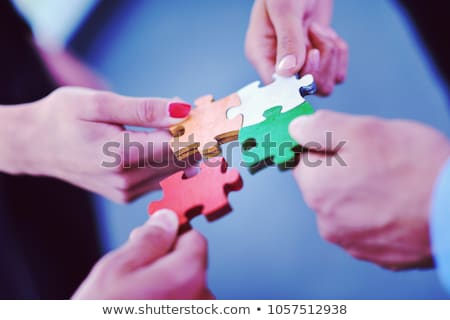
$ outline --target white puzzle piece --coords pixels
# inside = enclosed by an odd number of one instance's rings
[[[282,113],[290,110],[306,101],[300,93],[300,88],[305,87],[314,92],[314,80],[312,75],[308,74],[299,79],[295,76],[286,78],[275,74],[273,76],[274,80],[271,84],[261,87],[259,81],[253,82],[237,91],[241,102],[240,106],[233,106],[227,110],[227,118],[232,119],[241,113],[243,116],[243,127],[250,126],[261,122],[265,120],[263,116],[264,111],[275,106],[282,106]]]

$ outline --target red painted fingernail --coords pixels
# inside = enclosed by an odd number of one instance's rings
[[[189,115],[191,109],[191,105],[187,103],[179,102],[172,102],[170,103],[169,104],[169,113],[170,117],[177,118],[183,118]]]

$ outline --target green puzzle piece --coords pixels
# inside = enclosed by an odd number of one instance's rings
[[[286,112],[281,112],[282,106],[276,106],[266,110],[263,115],[266,119],[258,124],[241,128],[239,135],[239,140],[242,146],[242,159],[245,165],[249,167],[253,167],[269,158],[275,165],[282,165],[294,159],[295,154],[293,149],[300,146],[289,134],[288,129],[290,122],[297,117],[304,115],[312,114],[315,110],[307,101],[298,106]]]

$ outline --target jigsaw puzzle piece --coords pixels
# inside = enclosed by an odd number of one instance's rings
[[[290,122],[297,117],[304,115],[312,114],[314,110],[312,106],[307,102],[305,102],[300,105],[286,112],[282,112],[282,106],[273,107],[265,111],[263,115],[266,119],[262,122],[252,126],[242,128],[239,134],[239,140],[242,146],[242,160],[246,166],[251,168],[266,160],[270,160],[277,165],[282,165],[294,159],[295,155],[294,149],[300,146],[290,135],[288,129]]]
[[[152,214],[160,209],[166,208],[175,211],[179,218],[179,222],[180,226],[187,225],[192,218],[202,213],[210,221],[214,220],[231,211],[231,207],[228,201],[228,193],[232,191],[236,191],[241,189],[243,185],[241,177],[238,171],[234,169],[227,170],[228,165],[224,158],[218,157],[201,163],[200,170],[195,176],[187,178],[182,171],[176,173],[163,180],[160,184],[164,193],[163,199],[158,201],[153,202],[149,205],[148,212]]]
[[[240,99],[240,105],[234,105],[227,110],[227,119],[233,119],[241,114],[243,117],[242,127],[247,127],[264,121],[263,115],[265,110],[269,109],[275,106],[282,106],[281,112],[284,113],[302,104],[305,100],[303,96],[314,94],[316,89],[313,76],[309,74],[304,76],[299,79],[295,76],[289,77],[284,77],[274,74],[274,82],[260,88],[260,82],[254,82],[244,87],[237,92]]]
[[[233,94],[214,102],[213,95],[207,95],[200,98],[195,101],[196,108],[193,109],[188,119],[176,125],[172,126],[169,130],[173,137],[170,146],[176,157],[180,160],[184,159],[193,154],[199,152],[206,158],[219,155],[221,151],[220,144],[226,143],[237,139],[242,123],[242,117],[240,116],[228,121],[226,117],[226,110],[231,106],[240,104],[240,100],[238,94]]]

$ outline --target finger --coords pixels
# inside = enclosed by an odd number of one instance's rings
[[[340,151],[335,149],[337,145],[352,138],[353,121],[356,117],[330,111],[320,110],[311,115],[301,116],[295,119],[290,123],[289,130],[290,135],[302,146],[310,150],[335,152]]]
[[[150,192],[161,189],[159,181],[157,178],[152,178],[143,182],[129,190],[122,190],[114,188],[110,188],[110,190],[106,191],[105,194],[108,198],[115,202],[120,204],[124,204],[129,203]]]
[[[92,91],[91,100],[93,102],[82,107],[82,117],[84,120],[95,121],[125,125],[129,125],[147,127],[158,127],[156,128],[166,127],[177,123],[187,117],[191,108],[189,104],[178,101],[171,101],[167,99],[159,98],[141,98],[127,97],[108,92],[96,91]]]
[[[276,69],[277,73],[283,76],[291,76],[299,72],[305,62],[307,41],[306,38],[306,30],[303,24],[304,4],[300,1],[278,0],[268,0],[266,5],[268,14],[273,24],[276,33],[277,51],[276,57],[277,65]]]
[[[162,209],[157,212],[143,225],[132,232],[133,234],[128,242],[116,252],[113,256],[117,265],[119,270],[123,272],[129,272],[147,266],[168,253],[174,245],[178,229],[178,217],[173,211],[166,209]]]
[[[336,83],[340,83],[344,82],[347,76],[348,69],[349,51],[347,43],[341,38],[337,35],[336,41],[339,52],[339,60],[337,70],[336,79]]]
[[[142,167],[127,169],[122,172],[115,174],[108,173],[108,176],[103,178],[106,184],[121,191],[130,191],[141,185],[153,180],[158,181],[163,178],[179,170],[183,170],[183,168],[169,164],[164,166],[156,167],[148,167],[140,168]]]
[[[147,268],[139,271],[136,275],[140,281],[150,283],[156,288],[163,288],[167,289],[165,299],[190,299],[201,296],[204,290],[206,282],[207,252],[207,246],[206,241],[198,232],[191,230],[180,237],[177,242],[174,249],[171,253]]]
[[[304,75],[308,74],[312,74],[315,79],[318,77],[318,73],[320,69],[320,52],[318,49],[314,48],[308,51],[306,61],[304,66],[301,71],[301,74]]]
[[[339,62],[339,51],[331,29],[322,27],[316,23],[312,24],[309,32],[312,46],[320,51],[320,67],[316,74],[315,80],[318,88],[318,93],[321,95],[328,95],[333,91]]]
[[[111,164],[111,159],[114,159],[115,165],[110,164],[109,167],[114,170],[119,171],[123,169],[129,169],[137,167],[146,167],[151,165],[158,166],[163,166],[169,163],[174,158],[169,146],[169,143],[172,137],[168,132],[159,130],[150,132],[144,131],[132,131],[129,130],[121,132],[103,146],[103,160]]]
[[[266,11],[264,1],[260,0],[256,0],[252,9],[245,41],[245,52],[248,59],[250,61],[257,71],[264,83],[269,83],[273,81],[272,76],[275,71],[276,51],[276,36]]]

